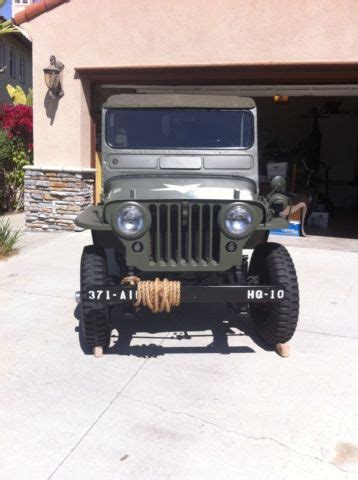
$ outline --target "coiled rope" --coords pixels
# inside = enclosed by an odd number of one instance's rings
[[[134,306],[137,307],[141,305],[145,306],[150,309],[153,313],[157,313],[165,311],[170,312],[172,307],[176,307],[180,305],[181,295],[181,281],[172,281],[165,279],[161,280],[157,277],[154,281],[150,280],[142,281],[139,277],[133,276],[122,278],[121,284],[137,285],[137,300]]]

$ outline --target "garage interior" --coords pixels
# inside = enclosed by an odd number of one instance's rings
[[[145,85],[146,77],[141,78],[143,84],[135,83],[136,76],[126,84],[120,74],[116,77],[115,72],[104,80],[98,77],[98,69],[96,75],[86,75],[92,82],[92,116],[95,130],[96,150],[100,155],[101,121],[101,106],[107,97],[115,93],[168,93],[173,92],[225,94],[233,94],[254,97],[258,110],[258,126],[260,190],[266,193],[270,184],[270,172],[282,172],[287,181],[287,189],[294,194],[295,202],[304,201],[307,206],[307,213],[304,220],[305,234],[358,239],[358,222],[356,221],[358,212],[358,84],[268,84],[269,78],[261,84],[252,84],[228,85],[229,79],[221,84],[211,84],[221,81],[199,83],[201,78],[196,79],[197,84],[190,85],[188,78],[180,85],[169,85],[170,80],[162,78],[160,82]],[[280,232],[291,235],[301,234],[302,230],[293,228],[291,232]],[[298,223],[302,220],[297,216],[294,223]],[[85,72],[81,72],[81,77],[86,78]],[[241,79],[239,83],[243,83],[246,79]]]
[[[283,168],[287,166],[287,182],[289,190],[305,201],[308,209],[305,221],[306,234],[350,238],[358,238],[358,224],[357,220],[358,208],[358,97],[352,95],[352,88],[343,87],[339,88],[326,87],[326,89],[311,89],[311,93],[307,90],[302,94],[299,90],[277,89],[276,94],[263,97],[254,96],[258,109],[258,117],[260,176],[263,186],[267,180],[267,165],[271,162],[282,163]]]

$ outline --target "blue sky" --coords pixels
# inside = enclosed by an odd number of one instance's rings
[[[10,18],[11,14],[11,0],[6,0],[6,1],[3,7],[0,8],[0,15],[4,16],[6,18]]]
[[[0,5],[3,4],[2,8],[1,6],[0,9],[0,15],[4,16],[6,18],[10,18],[11,16],[11,10],[12,0],[0,0]],[[33,3],[35,3],[39,0],[34,0]]]

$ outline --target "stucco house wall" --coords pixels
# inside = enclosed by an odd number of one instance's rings
[[[75,67],[167,66],[190,65],[272,63],[309,62],[358,62],[358,12],[356,0],[316,0],[291,0],[287,3],[280,0],[176,0],[169,2],[165,0],[90,0],[70,0],[22,25],[33,39],[34,131],[34,155],[35,169],[50,167],[60,169],[89,168],[91,155],[89,100],[89,86],[75,75]],[[45,99],[47,90],[43,77],[43,68],[47,66],[52,53],[66,65],[63,74],[64,97],[52,105],[46,104]]]
[[[48,164],[60,166],[90,166],[89,117],[85,94],[80,80],[76,79],[74,73],[75,67],[211,64],[270,62],[316,62],[358,61],[358,12],[356,0],[345,0],[339,3],[335,0],[292,0],[285,2],[278,0],[223,0],[219,2],[211,0],[185,0],[169,2],[165,0],[139,0],[135,2],[126,0],[71,0],[23,25],[33,40],[33,66],[35,133],[35,164]],[[43,69],[48,63],[50,54],[55,54],[65,65],[63,76],[65,96],[60,100],[53,123],[46,113],[44,99],[47,91],[43,78]]]

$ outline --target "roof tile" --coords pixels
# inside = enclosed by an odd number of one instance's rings
[[[15,14],[13,21],[14,21],[14,24],[18,26],[26,22],[30,21],[36,17],[50,10],[51,10],[64,3],[71,0],[41,0],[38,2],[30,5]]]

